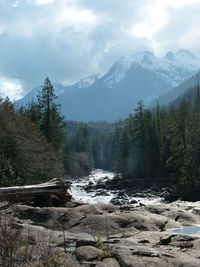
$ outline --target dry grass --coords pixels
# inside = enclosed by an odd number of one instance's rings
[[[5,267],[75,267],[76,265],[73,259],[73,256],[69,253],[65,253],[63,248],[62,250],[52,245],[52,239],[50,235],[47,239],[40,233],[37,234],[29,229],[24,229],[20,227],[15,223],[14,217],[13,206],[12,209],[1,211],[0,216],[0,266]]]

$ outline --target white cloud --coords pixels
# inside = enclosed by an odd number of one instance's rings
[[[152,5],[152,1],[149,5],[142,7],[143,13],[143,17],[139,22],[132,26],[132,27],[129,32],[130,34],[139,38],[145,37],[150,39],[154,48],[158,48],[158,46],[155,41],[153,37],[153,35],[157,33],[164,27],[168,24],[169,20],[169,15],[171,11],[171,8],[179,9],[185,6],[190,6],[196,3],[200,3],[200,0],[156,0]]]
[[[64,26],[68,26],[69,27],[70,25],[77,26],[84,25],[84,26],[88,24],[88,25],[93,24],[93,26],[96,20],[96,16],[90,10],[86,9],[80,10],[74,7],[68,7],[64,9],[63,9],[57,17],[56,19],[56,23],[60,28]]]
[[[55,0],[35,0],[35,4],[38,5],[43,5],[50,4],[54,3]]]
[[[0,80],[0,95],[4,97],[8,97],[12,100],[16,100],[22,97],[23,93],[23,88],[21,84],[18,80],[11,79],[7,79],[3,77],[1,77]]]
[[[3,83],[0,77],[0,86],[4,88],[4,93],[9,92],[10,96],[14,97],[13,93],[16,89],[16,98],[21,94],[22,86],[27,90],[41,83],[45,76],[49,75],[53,81],[75,81],[85,75],[96,72],[105,73],[120,56],[128,56],[145,49],[152,49],[161,54],[170,49],[175,50],[180,48],[193,49],[200,52],[200,33],[198,28],[200,8],[200,0],[128,0],[124,1],[118,0],[11,0],[0,0],[0,74],[5,77],[10,77],[15,80],[3,80],[11,84]]]
[[[21,1],[19,0],[15,0],[13,4],[11,5],[14,7],[18,7],[20,5]]]

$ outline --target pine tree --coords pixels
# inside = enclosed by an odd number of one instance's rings
[[[38,97],[38,107],[40,115],[40,128],[50,143],[55,147],[56,151],[60,151],[62,147],[62,144],[65,143],[65,136],[66,134],[64,130],[66,125],[66,124],[62,115],[61,117],[60,109],[60,105],[56,104],[56,98],[57,100],[53,86],[50,81],[48,77],[44,80],[45,81],[40,92],[39,90]]]

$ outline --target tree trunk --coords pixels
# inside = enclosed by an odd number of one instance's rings
[[[0,201],[5,201],[25,203],[30,203],[41,206],[62,206],[66,203],[70,201],[72,197],[69,191],[71,183],[68,181],[63,180],[55,178],[48,182],[40,184],[34,185],[20,186],[10,187],[6,187],[0,188]]]

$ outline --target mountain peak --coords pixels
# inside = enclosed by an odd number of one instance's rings
[[[142,62],[143,60],[145,64],[147,62],[148,65],[150,61],[151,62],[156,59],[156,57],[152,51],[146,50],[147,51],[139,52],[133,55],[132,60],[133,61]]]
[[[131,57],[122,57],[114,63],[107,73],[102,78],[100,74],[85,77],[75,84],[65,87],[55,85],[55,89],[58,96],[58,103],[61,104],[63,113],[69,120],[80,120],[84,121],[95,120],[103,120],[107,119],[112,121],[120,117],[124,118],[135,108],[139,99],[143,99],[145,105],[151,102],[158,97],[180,84],[185,80],[197,73],[200,66],[200,60],[192,55],[192,53],[186,50],[180,50],[175,53],[170,51],[163,57],[157,57],[150,51],[146,51],[138,53]],[[20,106],[30,102],[37,94],[37,87],[16,104]]]

